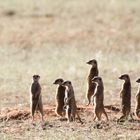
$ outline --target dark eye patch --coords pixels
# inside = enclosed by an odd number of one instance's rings
[[[98,79],[101,81],[101,78]]]

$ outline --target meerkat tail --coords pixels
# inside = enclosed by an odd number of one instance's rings
[[[78,113],[76,113],[79,121],[80,121],[81,124],[83,124],[83,122],[80,117]]]

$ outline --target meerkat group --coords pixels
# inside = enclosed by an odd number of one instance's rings
[[[74,90],[71,81],[67,80],[66,81],[61,78],[58,78],[52,83],[59,86],[58,87],[56,91],[56,99],[55,97],[56,102],[56,106],[55,110],[56,114],[62,118],[65,117],[67,118],[68,122],[71,122],[76,120],[76,116],[80,123],[84,123],[80,117],[78,112],[77,107]],[[106,118],[107,122],[109,119],[104,107],[104,86],[102,77],[99,76],[99,72],[98,67],[97,60],[94,59],[87,62],[87,64],[91,65],[91,68],[88,77],[88,87],[86,95],[88,102],[87,107],[91,102],[93,106],[93,112],[94,114],[93,121],[95,121],[96,117],[100,122],[102,114],[104,114]],[[127,120],[129,116],[131,113],[131,83],[130,78],[128,74],[124,74],[119,77],[120,80],[124,80],[121,91],[120,92],[120,96],[122,100],[121,105],[121,112],[122,114],[118,121],[125,120]],[[41,87],[39,83],[40,76],[38,75],[33,75],[33,82],[31,86],[31,108],[30,106],[32,118],[32,122],[34,122],[34,117],[35,111],[39,111],[41,115],[42,122],[44,122],[44,118],[42,98],[41,93]],[[140,78],[135,81],[139,84],[138,91],[136,97],[136,106],[134,114],[140,121]]]

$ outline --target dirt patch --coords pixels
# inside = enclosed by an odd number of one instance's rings
[[[15,107],[17,108],[13,107],[15,108],[5,108],[0,110],[0,121],[18,120],[26,120],[30,118],[31,117],[30,115],[30,111],[29,107]],[[57,115],[55,113],[55,106],[49,106],[45,105],[44,108],[45,119],[47,119],[49,117],[56,117]],[[93,109],[93,107],[92,106],[86,107],[81,105],[77,107],[79,108],[78,109],[79,113],[83,113],[87,112],[87,114],[88,114],[92,113]],[[121,111],[118,109],[120,108],[115,107],[111,105],[105,106],[106,109],[117,112]],[[39,114],[37,111],[36,119],[39,119]]]
[[[97,135],[101,136],[103,136],[99,138],[104,140],[104,136],[109,137],[116,139],[123,139],[128,135],[126,134],[131,133],[134,135],[138,137],[135,138],[140,138],[136,135],[139,134],[140,127],[140,123],[137,121],[121,123],[117,123],[117,120],[120,116],[119,108],[116,106],[109,105],[105,106],[105,108],[109,118],[108,122],[105,121],[105,118],[103,114],[103,121],[101,122],[97,121],[93,121],[93,106],[91,105],[87,107],[82,105],[78,105],[78,110],[83,123],[81,124],[77,118],[75,123],[67,123],[66,119],[62,120],[55,113],[55,106],[51,105],[53,106],[44,105],[44,114],[45,124],[42,124],[39,113],[35,113],[35,124],[32,124],[31,119],[30,111],[29,107],[18,107],[4,108],[0,110],[0,134],[4,134],[4,137],[9,137],[10,135],[10,139],[22,139],[27,139],[30,134],[34,138],[39,135],[39,140],[43,135],[43,139],[44,139],[48,138],[48,134],[51,139],[68,139],[71,137],[75,137],[72,139],[82,139],[82,137],[89,140],[94,139],[96,139]]]

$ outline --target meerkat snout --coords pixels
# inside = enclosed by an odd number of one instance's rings
[[[140,83],[140,78],[135,81],[138,83]]]
[[[41,78],[40,77],[39,75],[33,75],[33,81],[37,81]]]
[[[125,80],[129,79],[129,75],[128,74],[124,74],[120,76],[119,79],[121,80]]]
[[[90,61],[86,62],[86,64],[91,65],[94,67],[97,67],[97,62],[94,58],[93,60],[88,60]]]
[[[58,85],[56,84],[61,85],[63,85],[61,84],[65,81],[61,78],[56,79],[53,83],[53,84]]]

